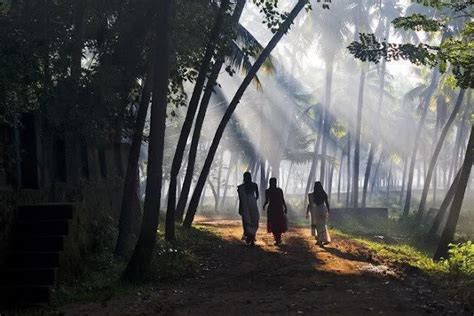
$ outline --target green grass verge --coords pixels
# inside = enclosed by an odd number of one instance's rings
[[[390,263],[398,265],[413,267],[429,277],[436,284],[437,288],[443,291],[448,295],[466,303],[472,307],[474,303],[474,243],[469,241],[462,243],[450,245],[449,258],[438,262],[432,260],[430,251],[425,249],[421,249],[411,244],[402,242],[390,243],[379,241],[363,236],[351,234],[338,230],[333,230],[333,234],[345,238],[350,239],[375,252],[378,257]]]

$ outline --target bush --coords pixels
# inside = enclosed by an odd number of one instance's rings
[[[452,273],[471,276],[474,277],[474,244],[472,241],[468,241],[464,243],[454,244],[450,244],[449,254],[449,258],[443,261],[443,264],[445,264],[450,272]]]

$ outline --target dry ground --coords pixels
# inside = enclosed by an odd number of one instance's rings
[[[264,314],[303,315],[454,315],[474,315],[459,304],[451,302],[437,294],[429,280],[418,272],[384,263],[377,255],[350,240],[336,237],[330,245],[324,248],[315,245],[307,228],[293,228],[284,235],[284,246],[274,246],[271,235],[266,233],[266,227],[260,227],[255,248],[246,246],[240,240],[242,232],[241,223],[231,220],[214,221],[202,221],[198,224],[215,232],[222,240],[222,245],[210,253],[208,262],[203,266],[203,271],[197,278],[184,280],[171,284],[159,284],[157,289],[113,299],[103,302],[67,306],[64,311],[66,315],[256,315]]]

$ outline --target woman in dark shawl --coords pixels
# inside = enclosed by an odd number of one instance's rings
[[[317,235],[316,240],[317,240],[316,244],[320,245],[328,244],[331,240],[327,226],[327,222],[330,211],[328,196],[324,190],[322,186],[321,182],[317,181],[314,186],[314,192],[308,195],[309,200],[309,204],[307,210],[306,217],[308,218],[310,212],[311,214],[311,233],[313,237]]]
[[[287,231],[287,220],[285,214],[287,214],[287,207],[284,198],[282,190],[276,186],[277,182],[276,178],[271,178],[269,182],[270,186],[265,192],[266,199],[263,208],[268,204],[267,215],[267,231],[273,234],[275,241],[275,245],[281,245],[281,234]]]
[[[239,206],[239,213],[242,217],[243,226],[244,230],[244,234],[247,244],[251,245],[255,245],[255,238],[258,228],[259,221],[260,215],[258,210],[257,201],[259,197],[258,187],[256,183],[252,182],[252,180],[250,172],[245,172],[243,176],[244,183],[238,186]]]

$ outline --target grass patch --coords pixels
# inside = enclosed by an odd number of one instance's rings
[[[344,238],[350,239],[375,252],[377,257],[381,258],[384,261],[396,265],[412,267],[429,277],[435,283],[437,288],[451,297],[453,297],[472,306],[474,303],[474,244],[470,241],[462,243],[450,245],[449,258],[438,262],[432,260],[430,251],[418,248],[408,243],[401,242],[389,243],[372,239],[365,236],[356,235],[338,230],[333,230],[334,234]]]

